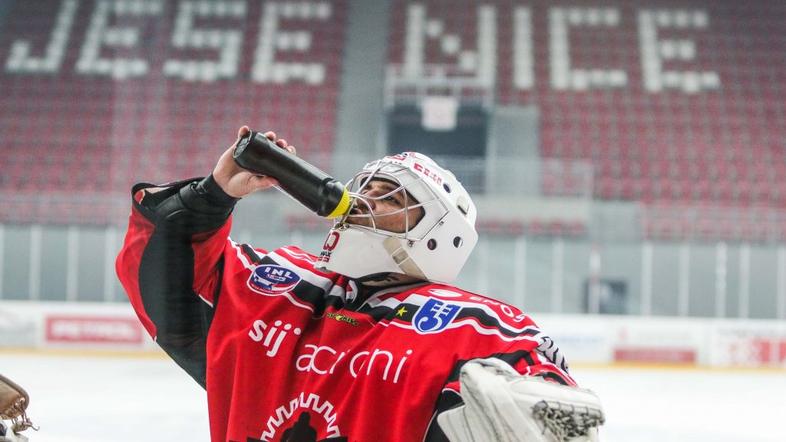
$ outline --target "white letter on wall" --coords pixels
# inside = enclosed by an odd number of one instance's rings
[[[534,85],[534,59],[532,41],[532,33],[531,12],[529,8],[518,7],[514,9],[513,28],[514,39],[513,44],[514,49],[513,58],[513,80],[515,88],[524,90],[531,89]]]
[[[408,5],[403,72],[402,77],[406,79],[414,79],[444,76],[444,72],[424,72],[424,52],[427,39],[438,40],[441,53],[457,58],[457,66],[444,66],[450,71],[471,74],[471,76],[455,76],[462,79],[473,78],[478,84],[488,87],[494,86],[497,62],[496,17],[496,7],[488,5],[482,5],[477,8],[477,50],[463,49],[460,34],[446,32],[443,20],[428,18],[424,5],[417,3]]]
[[[104,0],[97,2],[80,56],[76,66],[77,73],[107,75],[117,80],[121,80],[145,75],[148,71],[148,64],[145,60],[136,58],[101,58],[100,53],[102,46],[129,47],[135,46],[139,40],[139,30],[131,27],[111,27],[106,24],[112,12],[117,16],[130,16],[157,15],[161,14],[163,8],[160,0]]]
[[[663,69],[662,60],[675,60],[688,61],[694,59],[696,50],[694,41],[688,40],[672,40],[668,39],[658,40],[657,28],[691,28],[703,29],[708,26],[708,17],[706,11],[656,11],[644,10],[639,12],[638,21],[644,88],[650,92],[659,92],[665,89],[680,89],[686,93],[697,93],[703,90],[720,88],[720,80],[716,71],[671,71]]]
[[[252,80],[258,82],[287,83],[293,79],[302,80],[309,84],[323,84],[325,76],[325,66],[319,63],[288,63],[275,61],[275,55],[277,51],[290,51],[305,52],[311,48],[312,36],[309,31],[284,31],[278,29],[280,18],[296,18],[300,20],[315,20],[326,21],[331,17],[332,13],[331,5],[326,2],[306,2],[292,3],[266,2],[260,23],[258,44],[255,55],[255,61],[251,75]]]
[[[627,84],[627,73],[617,69],[604,70],[600,69],[572,69],[570,59],[569,30],[570,26],[607,27],[616,27],[619,22],[619,10],[612,8],[556,8],[549,10],[551,85],[555,90],[585,90],[591,88],[609,88],[622,87]]]
[[[53,30],[43,58],[30,57],[31,43],[26,40],[15,40],[12,46],[6,64],[7,72],[24,73],[53,73],[58,71],[62,62],[70,35],[73,21],[78,5],[78,0],[64,0],[55,20],[55,25]]]
[[[194,17],[206,17],[210,16],[240,18],[246,14],[246,2],[234,1],[202,0],[200,1],[184,1],[180,3],[178,14],[175,20],[172,43],[175,48],[188,48],[217,50],[219,54],[218,60],[180,60],[172,59],[165,62],[163,68],[164,75],[171,77],[179,77],[186,81],[197,81],[212,82],[222,78],[232,78],[236,76],[242,45],[242,32],[238,30],[194,29]]]

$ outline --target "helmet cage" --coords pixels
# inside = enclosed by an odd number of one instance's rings
[[[346,185],[351,201],[350,210],[336,221],[334,228],[350,226],[359,229],[412,241],[421,241],[439,221],[447,215],[448,209],[445,204],[428,185],[423,182],[424,178],[420,175],[416,175],[407,167],[399,164],[383,163],[378,161],[368,165],[364,170],[355,175]],[[382,229],[377,227],[378,218],[404,213],[421,206],[424,211],[423,217],[413,225],[409,225],[409,216],[404,216],[404,232],[396,232]],[[403,207],[390,212],[378,214],[374,210],[371,201],[380,201],[397,193],[402,193],[404,203]],[[371,196],[362,193],[375,178],[390,182],[398,187],[380,196]],[[369,219],[371,226],[346,222],[349,217]],[[352,210],[361,205],[367,209],[361,213],[352,214]],[[411,193],[417,193],[417,197]]]

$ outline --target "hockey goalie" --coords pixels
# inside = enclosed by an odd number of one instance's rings
[[[366,163],[333,200],[346,203],[329,232],[318,257],[295,245],[273,249],[237,243],[229,237],[234,207],[244,197],[292,178],[290,189],[299,182],[325,183],[309,164],[296,161],[296,149],[274,132],[253,132],[245,125],[238,130],[236,142],[223,153],[210,176],[160,185],[141,183],[132,188],[129,230],[115,265],[120,279],[144,328],[173,359],[207,391],[212,441],[283,441],[440,442],[571,441],[592,440],[603,417],[596,396],[578,388],[559,349],[526,313],[517,307],[453,285],[479,238],[475,226],[478,210],[458,178],[426,155],[407,151]],[[233,158],[250,146],[252,141],[273,157],[292,165],[295,171],[267,177],[242,168]],[[315,189],[314,201],[328,201]]]

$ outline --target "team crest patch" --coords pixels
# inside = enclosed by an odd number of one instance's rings
[[[248,281],[248,286],[257,293],[268,295],[278,295],[290,291],[300,282],[301,278],[298,274],[284,267],[276,265],[260,265],[255,268]]]
[[[433,298],[428,300],[425,304],[420,307],[414,316],[412,322],[417,332],[423,334],[437,333],[445,329],[450,322],[456,317],[461,308],[459,305],[451,304]]]

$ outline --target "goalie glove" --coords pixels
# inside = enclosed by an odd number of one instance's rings
[[[598,440],[597,427],[603,424],[604,418],[600,402],[596,394],[589,390],[562,385],[532,376],[522,376],[509,365],[497,358],[471,360],[463,366],[460,373],[461,395],[465,404],[437,415],[437,422],[451,442],[589,442]]]
[[[27,441],[26,437],[15,434],[25,430],[34,426],[25,413],[30,401],[28,393],[20,386],[4,376],[0,375],[0,442],[11,441]],[[11,420],[10,428],[1,421],[1,420]]]

